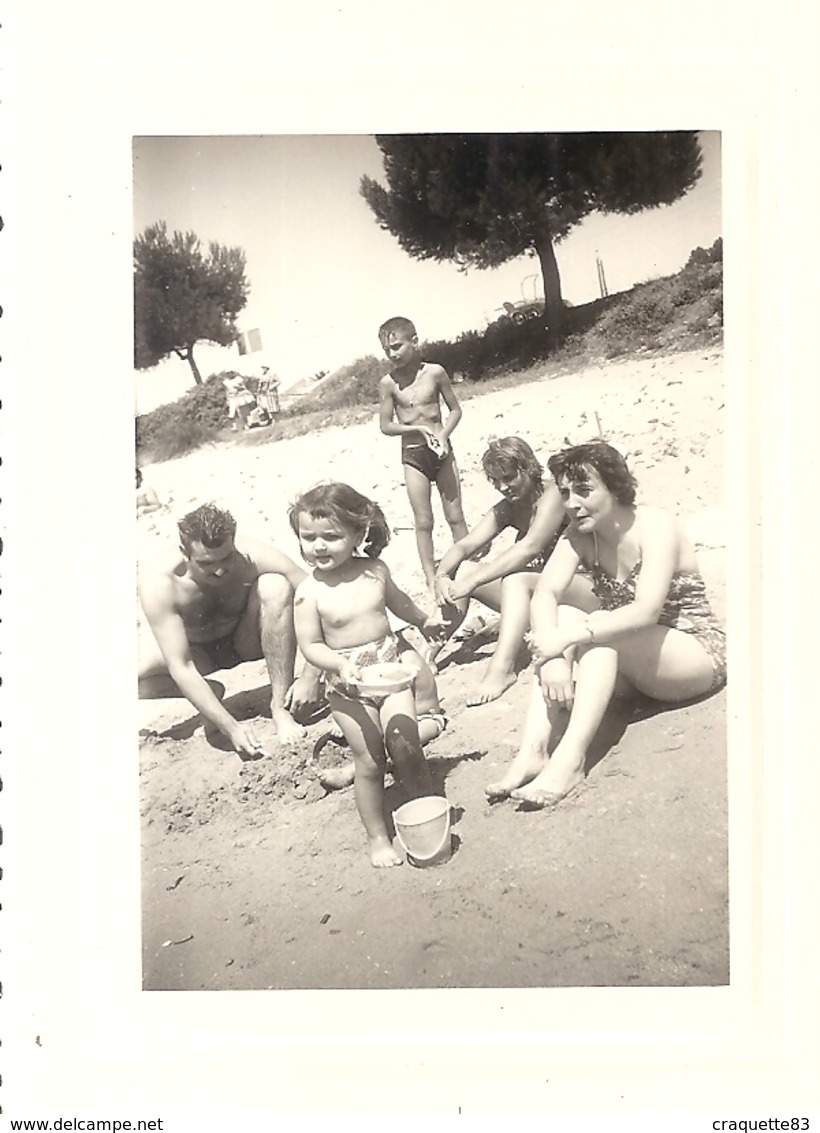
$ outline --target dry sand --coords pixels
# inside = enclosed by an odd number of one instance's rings
[[[482,791],[515,753],[529,686],[526,670],[502,699],[477,709],[464,706],[493,645],[479,640],[459,651],[439,676],[439,687],[452,724],[426,751],[437,786],[455,808],[452,860],[436,868],[375,870],[368,861],[351,790],[327,796],[316,780],[310,751],[328,724],[319,721],[296,752],[280,749],[273,736],[264,663],[251,663],[222,675],[233,715],[252,720],[273,755],[254,764],[209,746],[187,701],[141,702],[141,799],[143,846],[143,960],[145,989],[658,986],[720,985],[729,982],[725,691],[700,703],[629,722],[614,709],[602,725],[584,787],[552,812],[523,812],[510,802],[489,807]],[[521,434],[541,456],[597,433],[596,412],[607,437],[628,453],[643,502],[664,505],[687,521],[717,615],[723,620],[723,356],[713,349],[604,365],[464,399],[464,418],[454,436],[468,523],[474,523],[496,497],[481,473],[480,456],[490,436]],[[285,519],[288,501],[318,479],[344,479],[379,501],[397,532],[384,555],[399,584],[426,604],[396,440],[380,436],[375,414],[371,423],[265,445],[224,445],[146,469],[146,480],[169,507],[139,520],[141,555],[175,539],[175,518],[208,498],[230,506],[242,530],[268,538],[298,560],[298,549]],[[446,550],[448,533],[437,509],[436,548]],[[401,801],[388,789],[387,808]]]

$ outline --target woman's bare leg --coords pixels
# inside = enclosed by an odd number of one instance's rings
[[[512,798],[540,805],[551,805],[567,794],[583,781],[588,748],[600,725],[612,697],[618,672],[618,654],[613,647],[601,645],[579,649],[576,670],[575,694],[567,727],[555,750],[541,772],[526,785],[512,792]]]
[[[503,777],[487,785],[485,792],[491,800],[509,797],[513,791],[534,779],[543,769],[547,761],[549,741],[560,711],[555,705],[549,706],[543,696],[539,679],[533,677],[529,703],[519,750]]]
[[[378,868],[402,865],[402,859],[393,848],[386,825],[384,813],[384,784],[385,752],[379,715],[375,709],[360,702],[348,700],[331,692],[328,697],[334,719],[342,731],[354,755],[355,769],[354,791],[357,808],[366,832],[371,864]]]
[[[487,669],[477,690],[467,701],[468,706],[482,705],[497,699],[514,684],[517,678],[515,663],[530,623],[530,606],[533,592],[539,576],[536,572],[518,572],[500,579],[500,608],[501,616],[498,640]],[[485,588],[479,588],[475,596],[484,601],[481,591]]]

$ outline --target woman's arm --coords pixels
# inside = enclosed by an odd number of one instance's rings
[[[469,578],[470,593],[479,586],[524,569],[531,560],[546,549],[560,528],[566,515],[556,485],[548,485],[539,500],[529,529],[521,539],[498,555],[478,565]]]
[[[466,536],[454,543],[442,558],[436,572],[437,577],[452,578],[461,564],[490,543],[508,524],[506,513],[506,501],[501,501],[488,511]]]
[[[556,547],[544,568],[534,591],[531,603],[531,637],[536,663],[541,663],[545,660],[561,657],[569,642],[564,640],[565,631],[558,628],[558,607],[561,597],[570,584],[581,561],[581,555],[566,534],[560,538]]]

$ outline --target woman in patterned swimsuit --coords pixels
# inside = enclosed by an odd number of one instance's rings
[[[532,641],[536,676],[520,749],[504,778],[485,789],[491,799],[510,797],[537,806],[552,806],[583,782],[587,751],[618,684],[660,701],[683,702],[714,691],[726,681],[725,633],[711,611],[693,549],[679,522],[663,509],[635,505],[635,482],[622,456],[611,446],[598,442],[570,448],[551,458],[548,465],[560,492],[570,522],[536,587],[532,608]],[[588,571],[600,607],[588,614],[558,602],[579,567]],[[549,736],[562,713],[569,711],[569,722],[555,750],[549,755]]]
[[[468,706],[480,705],[501,697],[517,679],[516,662],[530,623],[530,603],[541,572],[567,520],[556,485],[543,483],[543,469],[529,444],[518,436],[491,440],[481,459],[485,475],[502,496],[474,527],[445,553],[436,570],[436,588],[449,638],[465,619],[471,596],[501,615],[497,645],[479,686],[467,701]],[[479,562],[472,561],[509,527],[516,532],[515,542],[500,552]],[[573,580],[572,603],[583,605],[589,599],[589,583],[581,578]],[[432,647],[430,660],[441,648],[443,643]]]

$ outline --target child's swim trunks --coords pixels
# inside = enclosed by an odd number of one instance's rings
[[[420,471],[431,483],[435,483],[440,472],[451,455],[451,448],[443,457],[433,451],[423,439],[416,439],[420,434],[403,434],[402,439],[402,463]]]
[[[396,663],[400,661],[397,639],[392,633],[380,639],[351,648],[340,648],[335,651],[360,667],[383,663]],[[347,699],[354,699],[378,708],[389,693],[379,697],[363,695],[340,681],[337,674],[328,672],[326,676],[326,690],[335,692]]]

